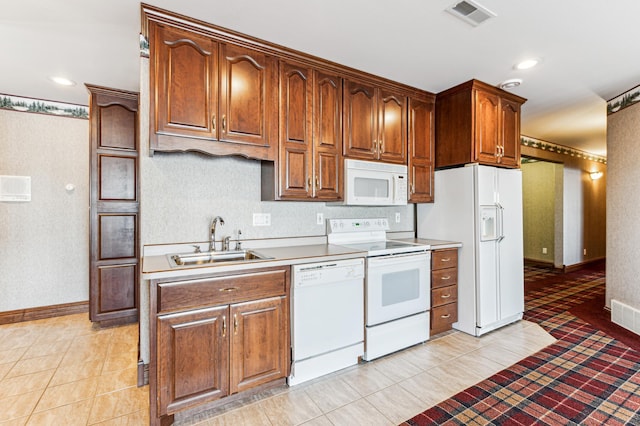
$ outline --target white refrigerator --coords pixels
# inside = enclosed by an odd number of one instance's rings
[[[458,321],[453,324],[454,328],[475,336],[478,336],[523,318],[524,304],[522,193],[522,178],[520,169],[507,169],[474,164],[463,167],[435,171],[434,204],[419,204],[417,208],[417,234],[419,238],[429,238],[458,241],[462,243],[458,255]]]

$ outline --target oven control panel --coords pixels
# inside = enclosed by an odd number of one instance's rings
[[[385,231],[389,230],[389,223],[387,218],[375,218],[371,219],[331,219],[328,221],[329,225],[329,233],[361,232],[366,231]]]

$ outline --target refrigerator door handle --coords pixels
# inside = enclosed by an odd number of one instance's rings
[[[498,243],[502,241],[505,237],[504,232],[504,209],[500,203],[496,203],[496,206],[499,212],[498,219],[499,224],[498,224],[500,235],[497,239]]]

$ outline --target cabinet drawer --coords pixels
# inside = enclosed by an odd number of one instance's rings
[[[443,287],[432,290],[432,299],[431,301],[432,307],[435,307],[458,301],[457,300],[457,285],[453,285],[451,286]]]
[[[158,312],[164,312],[195,308],[203,306],[212,306],[282,295],[286,295],[287,270],[281,269],[279,270],[264,270],[246,274],[206,278],[195,280],[159,283],[158,288],[158,298],[157,302]]]
[[[452,268],[444,269],[433,271],[431,275],[432,280],[431,284],[432,288],[436,288],[453,285],[457,284],[458,269],[456,267]]]
[[[457,303],[451,303],[438,307],[432,308],[431,313],[431,336],[451,329],[452,324],[457,321]]]
[[[432,270],[436,270],[446,268],[457,267],[458,257],[458,252],[457,247],[453,249],[441,250],[436,250],[432,252]]]

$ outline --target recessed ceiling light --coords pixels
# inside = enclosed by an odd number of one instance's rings
[[[75,82],[69,79],[62,77],[53,76],[49,78],[54,82],[60,85],[67,86],[75,86],[76,84]]]
[[[534,67],[539,64],[540,60],[541,59],[535,58],[531,58],[520,62],[514,66],[515,69],[522,70],[529,69]]]
[[[523,81],[522,79],[508,79],[510,80],[506,80],[499,84],[500,89],[508,89],[516,87],[521,85]]]

